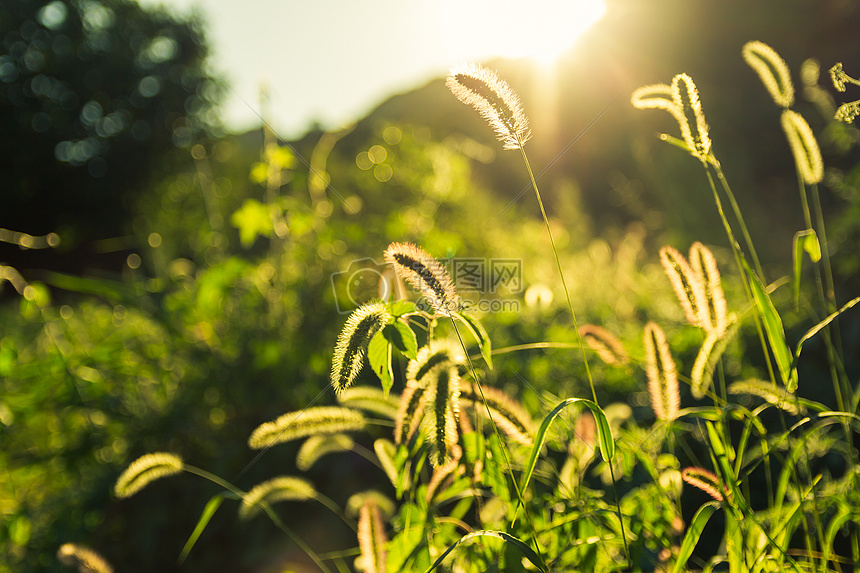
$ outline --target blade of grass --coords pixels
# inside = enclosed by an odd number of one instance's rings
[[[791,353],[787,343],[781,318],[775,308],[772,301],[765,288],[758,277],[752,270],[743,255],[741,259],[756,304],[756,308],[761,319],[772,351],[787,391],[793,392],[797,386],[796,371],[792,371],[792,362]]]
[[[598,445],[604,461],[610,462],[614,456],[615,446],[612,438],[610,426],[603,410],[595,403],[585,399],[577,398],[568,398],[559,403],[543,420],[537,432],[534,446],[528,462],[526,464],[521,491],[525,492],[533,473],[540,453],[546,440],[549,427],[563,409],[572,404],[581,404],[587,406],[591,411],[595,419],[598,433]],[[518,505],[512,524],[516,523],[519,507]]]
[[[496,537],[515,547],[536,567],[543,572],[547,572],[547,567],[537,554],[526,544],[516,537],[507,533],[501,531],[487,530],[473,532],[465,535],[453,544],[427,569],[425,573],[429,573],[439,566],[448,555],[462,543],[473,538],[483,536]]]
[[[183,564],[188,555],[213,516],[224,500],[224,494],[217,494],[208,501],[194,530],[183,548],[178,560],[179,564]]]
[[[681,573],[686,570],[685,566],[700,538],[703,531],[714,511],[720,507],[719,503],[715,501],[711,501],[700,507],[694,516],[691,522],[688,530],[681,545],[678,556],[673,569],[673,573]]]

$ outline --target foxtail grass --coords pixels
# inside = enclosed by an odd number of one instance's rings
[[[537,182],[526,153],[524,145],[530,136],[527,119],[519,104],[519,99],[511,88],[494,73],[480,66],[470,67],[466,72],[462,66],[453,68],[449,74],[447,85],[458,99],[474,107],[487,119],[506,149],[519,149],[533,189],[541,214],[554,257],[576,336],[578,340],[582,358],[594,403],[598,404],[594,382],[582,340],[560,258]],[[630,557],[619,500],[616,493],[616,506],[626,558],[629,563]],[[519,501],[523,503],[522,494],[515,480],[513,480]],[[483,394],[482,398],[489,417],[493,419],[489,406]],[[498,427],[493,422],[493,428],[500,440]],[[535,539],[535,544],[539,555],[540,549]],[[505,118],[500,123],[497,118]],[[610,463],[610,472],[614,472]],[[530,519],[526,511],[526,520]],[[477,389],[482,390],[480,384]],[[614,485],[614,473],[612,479]]]
[[[366,573],[386,573],[387,552],[385,548],[387,540],[379,507],[375,503],[367,502],[360,508],[358,526],[358,539],[360,551],[361,569]]]
[[[705,285],[700,274],[694,271],[685,257],[678,251],[670,246],[665,246],[660,249],[659,255],[665,273],[669,279],[688,322],[694,326],[703,326],[702,315],[702,308],[705,304]]]
[[[239,514],[242,519],[249,519],[257,514],[261,509],[262,504],[271,504],[283,501],[307,501],[315,498],[317,493],[311,484],[305,479],[289,476],[281,476],[266,481],[255,486],[243,497],[239,510]]]
[[[790,73],[785,62],[773,48],[761,41],[750,41],[742,48],[742,54],[745,61],[758,75],[773,100],[777,105],[787,109],[794,105],[795,92]]]
[[[800,114],[792,110],[784,110],[781,117],[781,124],[790,145],[796,163],[802,176],[804,183],[811,185],[819,183],[824,177],[823,162],[819,146],[810,126]]]
[[[446,85],[459,100],[476,109],[495,131],[498,138],[503,144],[505,149],[520,149],[530,137],[529,122],[523,110],[519,97],[507,83],[499,78],[495,72],[477,64],[466,63],[455,66],[450,70]]]
[[[534,443],[535,427],[533,420],[521,405],[500,389],[489,387],[483,387],[483,396],[495,422],[502,431],[512,440],[523,445],[529,446]],[[473,409],[476,414],[483,415],[485,411],[481,407],[483,403],[481,395],[476,382],[462,381],[460,388],[461,418],[466,407]]]
[[[674,420],[678,414],[680,399],[676,366],[663,330],[654,322],[650,322],[645,326],[644,341],[646,360],[646,372],[648,380],[648,387],[652,408],[657,418],[664,421]]]
[[[353,386],[341,392],[337,397],[339,403],[349,408],[358,409],[380,415],[389,419],[395,419],[397,412],[399,401],[399,396],[392,394],[385,396],[384,392],[378,388],[367,386]]]
[[[682,479],[687,483],[707,493],[717,501],[721,502],[724,501],[724,493],[725,489],[718,478],[714,473],[700,467],[688,467],[681,470]]]
[[[364,305],[355,310],[348,318],[338,338],[333,354],[331,376],[331,384],[336,393],[340,393],[350,386],[358,376],[362,369],[367,346],[374,334],[392,319],[384,304],[380,302],[372,302]]]
[[[105,559],[99,554],[93,550],[77,544],[65,543],[59,549],[57,553],[58,560],[64,565],[77,568],[80,573],[113,573],[113,569]]]
[[[273,445],[324,433],[332,434],[342,432],[363,430],[366,426],[367,422],[364,416],[358,411],[341,407],[328,407],[324,406],[308,408],[304,410],[287,413],[273,421],[262,424],[253,431],[249,439],[249,446],[253,449],[260,449],[267,448]]]
[[[721,337],[725,335],[728,324],[728,317],[727,304],[722,287],[720,273],[715,259],[711,251],[700,242],[694,242],[690,249],[689,258],[690,265],[693,271],[701,280],[704,293],[704,300],[700,307],[699,321],[703,323],[703,327],[708,333]]]
[[[398,277],[406,281],[416,289],[426,300],[434,311],[440,315],[449,316],[461,310],[462,305],[453,283],[446,269],[432,256],[421,248],[409,243],[393,243],[386,250],[384,254],[385,261],[393,267]]]
[[[303,471],[307,471],[321,458],[329,454],[351,450],[354,445],[354,441],[349,435],[340,433],[335,434],[319,435],[312,435],[303,443],[296,456],[296,464],[297,468]]]
[[[431,448],[429,460],[434,468],[444,465],[453,458],[453,449],[459,439],[458,426],[460,386],[460,378],[455,367],[449,366],[438,366],[429,374],[433,379],[426,392],[425,409],[424,419],[426,428],[426,434]]]
[[[623,344],[617,337],[601,326],[590,324],[586,324],[579,327],[579,332],[582,339],[606,364],[616,366],[623,365],[629,363],[630,358],[625,349]]]
[[[115,495],[119,498],[126,498],[132,496],[157,479],[180,473],[184,468],[181,458],[173,454],[160,452],[144,455],[131,463],[118,479],[114,488]]]

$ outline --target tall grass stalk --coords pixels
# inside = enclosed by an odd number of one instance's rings
[[[580,346],[582,358],[594,403],[599,405],[593,379],[579,329],[562,265],[536,179],[525,151],[524,146],[530,135],[527,117],[523,111],[518,97],[508,84],[502,80],[494,73],[480,66],[467,65],[456,67],[450,71],[447,84],[456,97],[468,105],[475,107],[494,129],[506,149],[519,149],[536,197],[549,240],[578,342]],[[626,559],[629,563],[630,557],[620,505],[620,501],[615,490],[615,504],[620,524]],[[609,465],[614,489],[615,477],[611,462]]]

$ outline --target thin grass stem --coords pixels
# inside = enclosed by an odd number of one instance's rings
[[[569,310],[580,348],[582,358],[594,403],[599,405],[593,379],[579,329],[560,259],[551,230],[545,208],[540,194],[539,189],[522,142],[519,146],[523,160],[531,181],[542,216],[551,246]],[[616,510],[618,515],[625,552],[625,558],[630,564],[630,554],[625,532],[624,522],[617,491],[615,491]],[[614,490],[617,488],[613,471],[610,472]]]
[[[315,551],[285,525],[267,503],[260,503],[261,507],[266,513],[275,525],[280,529],[306,553],[324,573],[331,573],[331,571]],[[244,498],[245,493],[233,484],[205,470],[187,464],[183,464],[183,470],[203,478],[216,484],[235,495],[240,499]]]
[[[539,545],[537,541],[537,531],[527,509],[518,483],[513,473],[513,468],[511,464],[499,430],[494,418],[488,402],[484,394],[482,386],[477,376],[474,366],[466,348],[465,343],[457,326],[456,321],[452,319],[452,325],[468,362],[470,371],[481,396],[481,399],[487,412],[487,416],[492,425],[494,433],[500,445],[500,450],[505,458],[504,463],[513,484],[514,489],[516,493],[519,505],[523,507],[523,513],[531,531],[536,552],[543,562],[543,556]]]

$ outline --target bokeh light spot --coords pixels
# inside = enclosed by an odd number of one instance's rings
[[[378,181],[382,182],[386,182],[391,179],[393,173],[393,169],[389,165],[385,164],[378,164],[374,169],[374,176]]]
[[[368,156],[371,162],[375,164],[380,164],[384,162],[387,156],[387,150],[383,147],[379,145],[373,145],[368,151]]]

